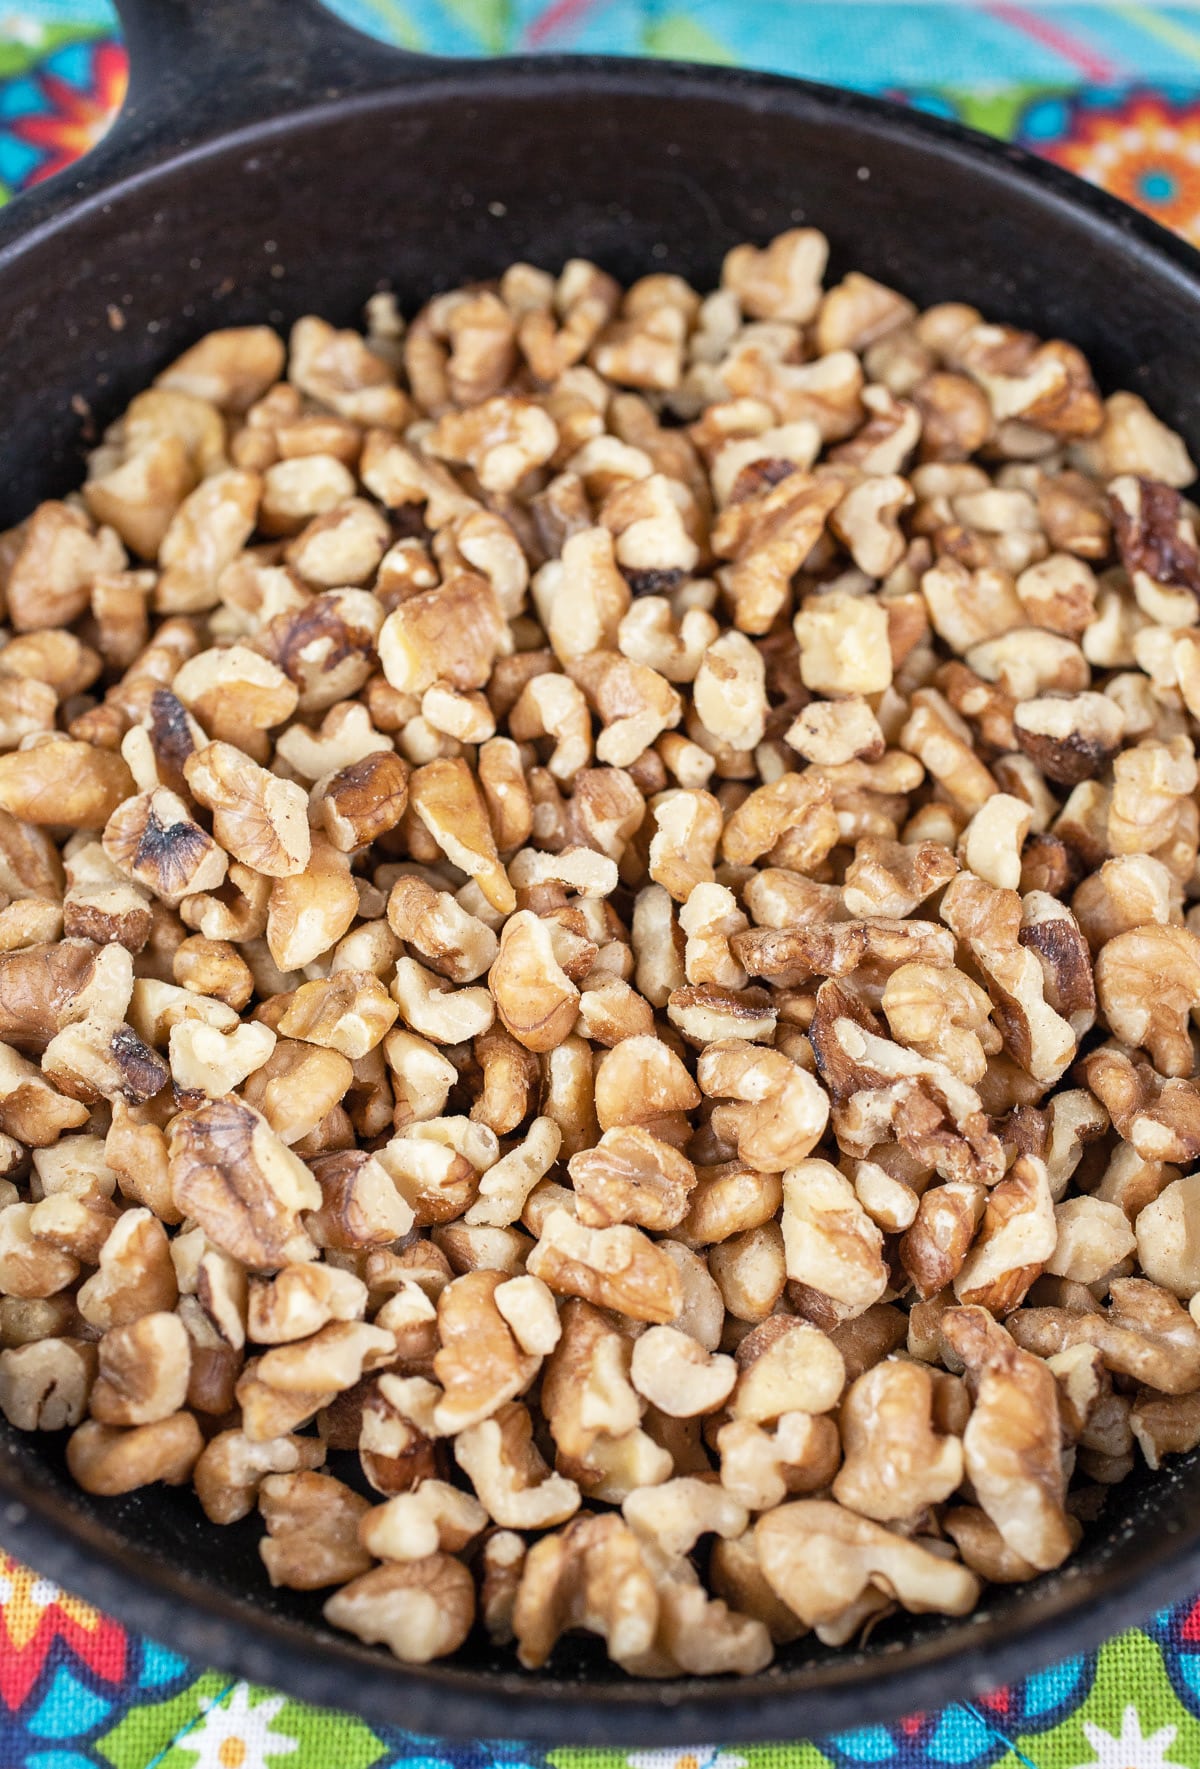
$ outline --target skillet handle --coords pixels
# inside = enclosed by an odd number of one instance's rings
[[[399,50],[362,34],[315,0],[115,0],[130,57],[130,90],[113,133],[168,126],[175,146],[287,112],[313,100],[338,93],[355,93],[415,78],[431,61]]]
[[[151,169],[169,156],[249,124],[283,118],[309,104],[420,81],[442,65],[436,58],[407,53],[362,34],[314,0],[115,0],[130,58],[130,83],[126,101],[103,140],[72,167],[23,194],[0,212],[0,263],[10,242],[55,221],[61,212],[125,179]]]

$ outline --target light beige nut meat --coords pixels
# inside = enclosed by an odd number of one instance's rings
[[[434,1359],[434,1372],[444,1391],[432,1414],[439,1433],[452,1435],[492,1416],[503,1404],[516,1398],[532,1383],[541,1360],[522,1351],[495,1302],[495,1293],[505,1278],[501,1272],[479,1270],[466,1273],[445,1287],[438,1300],[438,1324],[441,1343]]]
[[[756,1551],[753,1531],[731,1539],[718,1539],[713,1545],[709,1566],[710,1582],[714,1591],[732,1607],[761,1621],[777,1646],[789,1644],[805,1632],[803,1625],[789,1608],[776,1595],[763,1575]]]
[[[752,319],[792,320],[803,324],[814,318],[822,299],[822,281],[828,257],[828,241],[814,228],[798,228],[779,234],[761,251],[749,245],[739,245],[727,253],[722,268],[721,286],[733,291],[743,311]]]
[[[954,1281],[955,1293],[964,1304],[976,1304],[1004,1316],[1018,1306],[1037,1277],[1053,1257],[1057,1244],[1058,1226],[1045,1163],[1037,1157],[1021,1155],[1006,1178],[989,1192],[978,1233]]]
[[[317,833],[311,837],[309,856],[302,872],[274,878],[268,904],[266,939],[272,961],[285,974],[302,969],[330,950],[350,928],[360,909],[360,898],[352,877],[348,857]]]
[[[1046,1000],[1045,977],[1037,955],[1027,944],[1010,944],[1014,930],[1019,941],[1020,901],[1015,892],[999,892],[969,873],[961,873],[948,887],[942,903],[942,917],[967,945],[986,978],[1007,1049],[1036,1079],[1046,1084],[1058,1078],[1074,1055],[1077,1041],[1073,1028]]]
[[[1076,1540],[1063,1508],[1065,1485],[1059,1446],[1057,1386],[1052,1372],[1038,1359],[1020,1348],[983,1308],[971,1307],[950,1311],[943,1317],[941,1330],[952,1351],[965,1364],[975,1403],[963,1437],[965,1468],[983,1510],[999,1530],[1007,1546],[1041,1571],[1061,1564]]]
[[[1186,1309],[1164,1289],[1142,1278],[1121,1278],[1112,1280],[1108,1308],[1079,1313],[1055,1307],[1023,1309],[1011,1318],[1011,1331],[1017,1343],[1044,1358],[1080,1343],[1096,1345],[1111,1373],[1129,1376],[1168,1395],[1192,1392],[1200,1381],[1200,1331]]]
[[[869,703],[862,696],[853,696],[844,700],[812,702],[800,712],[786,734],[787,743],[810,762],[819,765],[839,765],[856,759],[877,760],[883,755],[886,745],[878,720]]]
[[[719,803],[713,795],[705,791],[687,789],[665,794],[656,801],[653,812],[656,830],[650,841],[648,869],[651,878],[677,901],[685,902],[696,884],[712,880],[717,847],[721,839],[724,818]]]
[[[642,1127],[631,1125],[606,1129],[593,1149],[581,1150],[569,1158],[568,1166],[578,1202],[579,1219],[589,1227],[608,1227],[625,1221],[656,1232],[676,1227],[685,1215],[696,1178],[694,1166],[683,1154]]]
[[[360,1319],[367,1306],[366,1286],[353,1273],[325,1264],[303,1263],[285,1266],[271,1279],[254,1279],[249,1286],[247,1332],[252,1342],[262,1345],[286,1343],[310,1336],[332,1319]]]
[[[368,1508],[368,1501],[328,1475],[302,1469],[293,1472],[269,1473],[258,1483],[258,1507],[268,1533],[259,1542],[259,1551],[272,1585],[301,1590],[315,1590],[342,1584],[369,1569],[371,1557],[359,1544],[358,1527]]]
[[[86,1420],[71,1434],[66,1451],[67,1465],[75,1481],[84,1491],[104,1496],[116,1496],[159,1481],[178,1486],[188,1479],[203,1447],[203,1437],[192,1413],[179,1411],[169,1417],[129,1429],[104,1424],[97,1420]]]
[[[317,1245],[348,1250],[389,1244],[405,1235],[413,1225],[413,1212],[390,1173],[384,1160],[363,1149],[350,1148],[310,1157],[310,1170],[321,1192],[320,1208],[306,1215],[306,1227]]]
[[[717,555],[733,561],[719,572],[721,585],[732,605],[736,629],[746,633],[765,634],[789,602],[791,581],[821,538],[831,509],[841,500],[845,487],[840,479],[794,470],[789,461],[758,460],[742,469],[712,530],[712,546]],[[839,390],[856,397],[854,364],[850,386]],[[823,365],[814,365],[814,379],[825,379]]]
[[[731,1237],[708,1250],[708,1267],[720,1290],[725,1309],[734,1319],[754,1324],[767,1318],[774,1310],[784,1290],[786,1273],[782,1233],[777,1223],[771,1222]]]
[[[500,863],[485,807],[467,763],[460,758],[441,758],[416,769],[409,781],[410,807],[452,864],[476,879],[489,904],[504,915],[516,908],[516,895]]]
[[[214,835],[222,847],[242,863],[271,878],[284,878],[303,872],[311,852],[305,795],[297,784],[268,773],[229,743],[213,743],[189,757],[183,768],[188,785],[197,800],[213,812]]]
[[[517,1529],[544,1529],[568,1521],[580,1504],[579,1486],[574,1481],[550,1472],[532,1440],[532,1422],[528,1409],[516,1403],[507,1403],[492,1417],[458,1434],[454,1444],[455,1458],[475,1489],[487,1516],[502,1527]]]
[[[134,790],[133,778],[123,759],[118,754],[55,734],[29,747],[0,756],[0,807],[15,817],[37,825],[58,824],[74,828],[101,829],[123,799]]]
[[[738,1374],[732,1358],[706,1352],[698,1342],[672,1326],[651,1326],[634,1344],[631,1373],[634,1386],[650,1403],[672,1418],[691,1418],[718,1410],[732,1391]]]
[[[477,1500],[442,1480],[423,1480],[418,1486],[362,1513],[357,1535],[368,1555],[389,1562],[413,1562],[439,1552],[459,1554],[486,1526],[489,1514]]]
[[[1118,1205],[1093,1197],[1069,1198],[1055,1206],[1057,1233],[1055,1249],[1045,1268],[1049,1273],[1083,1284],[1095,1284],[1116,1268],[1136,1249],[1137,1241],[1126,1215]],[[1161,1282],[1161,1274],[1151,1269],[1154,1263],[1139,1254],[1139,1262],[1148,1275]],[[1147,1236],[1152,1234],[1151,1224],[1147,1224]]]
[[[42,1147],[54,1144],[64,1130],[78,1128],[88,1121],[89,1108],[80,1101],[60,1093],[43,1076],[37,1067],[7,1045],[0,1044],[0,1131],[32,1147]]]
[[[698,1107],[702,1094],[679,1056],[666,1042],[647,1034],[623,1040],[601,1058],[595,1069],[594,1094],[595,1111],[602,1131],[618,1125],[638,1124],[661,1139],[686,1140],[684,1115]]]
[[[828,1162],[808,1158],[784,1172],[782,1226],[788,1277],[832,1299],[850,1313],[860,1313],[881,1299],[887,1287],[888,1275],[882,1254],[883,1236],[859,1201],[850,1182]]]
[[[245,1104],[261,1114],[270,1130],[290,1147],[312,1133],[343,1098],[354,1079],[353,1065],[339,1053],[314,1045],[279,1038],[269,1058],[242,1084]]]
[[[199,653],[184,663],[171,684],[172,691],[212,738],[231,742],[263,763],[270,749],[265,733],[289,720],[298,705],[298,690],[278,666],[247,647],[236,644]]]
[[[64,626],[76,619],[88,606],[91,582],[101,573],[121,570],[126,562],[123,548],[112,528],[102,528],[95,534],[85,513],[66,504],[51,500],[41,503],[17,532],[6,563],[6,599],[13,626],[19,631]]]
[[[399,1010],[373,972],[339,970],[335,975],[302,984],[293,994],[278,1024],[279,1034],[334,1049],[354,1062],[376,1048],[394,1023]]]
[[[609,1515],[579,1517],[559,1532],[537,1542],[526,1559],[513,1613],[513,1626],[521,1662],[533,1670],[544,1664],[560,1634],[575,1627],[603,1636],[610,1655],[619,1663],[651,1650],[658,1623],[659,1602],[654,1580],[646,1564],[636,1535],[620,1517]]]
[[[471,1574],[461,1562],[448,1555],[437,1554],[420,1561],[392,1562],[369,1571],[334,1593],[324,1604],[325,1619],[369,1644],[385,1644],[400,1662],[421,1664],[452,1654],[465,1640],[475,1616],[475,1591]]]
[[[727,821],[721,843],[723,858],[734,865],[751,865],[787,836],[793,845],[797,870],[816,868],[836,844],[840,833],[828,780],[815,768],[802,773],[785,773],[776,780],[755,788]]]
[[[759,1520],[755,1530],[756,1549],[763,1572],[772,1588],[806,1626],[835,1621],[873,1584],[893,1596],[911,1613],[967,1614],[979,1599],[980,1583],[965,1567],[829,1501],[804,1500],[780,1507]]]
[[[132,1426],[151,1424],[181,1410],[187,1395],[191,1351],[187,1331],[176,1313],[150,1313],[104,1334],[99,1346],[99,1373],[90,1395],[91,1416],[109,1425]]]
[[[667,1324],[678,1314],[683,1302],[681,1280],[671,1259],[639,1229],[624,1224],[609,1228],[589,1228],[564,1210],[555,1208],[543,1223],[539,1240],[529,1257],[528,1270],[559,1295],[578,1296],[601,1307],[613,1308],[634,1319]]]
[[[486,578],[465,572],[434,588],[408,597],[386,617],[378,635],[379,658],[385,677],[392,687],[404,693],[420,695],[439,681],[464,691],[485,687],[506,635],[503,614],[493,588]]]
[[[96,1347],[82,1340],[47,1336],[0,1351],[0,1410],[12,1425],[21,1430],[59,1430],[78,1425],[85,1416],[97,1363]]]
[[[924,1365],[890,1358],[861,1375],[850,1388],[842,1405],[840,1420],[845,1458],[832,1486],[835,1499],[849,1509],[884,1523],[916,1518],[927,1506],[942,1503],[960,1486],[963,1476],[963,1449],[959,1437],[939,1431],[934,1421],[935,1389],[933,1373]]]
[[[794,628],[800,651],[801,679],[808,690],[832,696],[880,693],[891,685],[893,669],[885,607],[874,597],[833,590],[808,600],[795,618]]]
[[[178,1298],[178,1286],[169,1243],[161,1223],[145,1207],[123,1211],[100,1249],[98,1268],[77,1292],[77,1305],[84,1320],[101,1333],[130,1324],[148,1314],[173,1309]]]
[[[575,1027],[580,996],[578,988],[562,969],[555,954],[550,922],[524,909],[509,917],[501,933],[499,952],[489,972],[488,981],[502,1025],[526,1048],[541,1053],[561,1043]]]
[[[465,1214],[464,1220],[471,1225],[499,1227],[519,1221],[529,1194],[556,1163],[562,1143],[562,1132],[552,1118],[542,1116],[534,1120],[522,1141],[510,1149],[484,1173],[480,1181],[478,1197]]]
[[[657,672],[612,651],[595,651],[568,660],[568,670],[600,717],[603,727],[594,747],[597,759],[614,767],[628,768],[663,732],[679,724],[683,714],[683,702],[674,688]]]
[[[198,1020],[187,1020],[173,1027],[170,1034],[169,1051],[172,1078],[181,1089],[199,1091],[213,1098],[231,1092],[266,1061],[275,1047],[276,1035],[269,1027],[255,1023],[240,1024],[233,1032],[225,1033]]]
[[[396,880],[388,900],[387,911],[389,925],[397,936],[420,953],[433,969],[456,983],[466,983],[481,975],[494,962],[499,944],[491,928],[478,917],[469,913],[449,892],[436,890],[422,878],[405,874]]]
[[[987,1059],[1001,1050],[1002,1038],[990,1019],[991,1003],[985,991],[961,970],[920,963],[903,964],[891,973],[884,986],[881,1004],[893,1037],[916,1052],[938,1060],[969,1085],[977,1085],[986,1073]]]
[[[781,1052],[766,1050],[740,1039],[725,1039],[704,1049],[696,1066],[699,1085],[708,1098],[739,1103],[715,1106],[711,1120],[718,1135],[731,1138],[741,1160],[765,1172],[778,1173],[804,1159],[821,1138],[828,1120],[829,1101],[820,1083]]]
[[[1193,1448],[1200,1439],[1200,1413],[1195,1396],[1165,1397],[1143,1390],[1137,1397],[1130,1415],[1132,1433],[1150,1468],[1156,1470],[1162,1466],[1164,1457],[1185,1452]]]
[[[1200,1211],[1200,1188],[1195,1174],[1172,1180],[1138,1212],[1135,1224],[1138,1265],[1147,1278],[1182,1299],[1191,1297],[1200,1291]]]
[[[170,1133],[170,1172],[175,1199],[179,1207],[198,1220],[214,1242],[253,1269],[267,1269],[309,1256],[312,1245],[302,1225],[300,1211],[318,1209],[323,1201],[320,1186],[302,1162],[275,1136],[262,1114],[237,1099],[213,1099],[198,1108],[185,1110],[175,1120]]]
[[[840,1353],[827,1336],[805,1321],[783,1315],[766,1320],[743,1339],[737,1350],[738,1382],[729,1410],[734,1419],[753,1425],[771,1424],[792,1413],[815,1415],[826,1413],[836,1406],[845,1384],[845,1365]]]
[[[1107,941],[1096,960],[1096,986],[1100,1007],[1113,1033],[1129,1045],[1144,1045],[1158,1071],[1167,1076],[1190,1076],[1195,1061],[1189,1035],[1189,1013],[1200,988],[1200,940],[1185,928],[1150,923],[1119,933]]]

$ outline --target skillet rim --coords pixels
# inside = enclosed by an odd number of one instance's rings
[[[317,1631],[201,1582],[110,1534],[109,1528],[40,1488],[8,1457],[0,1456],[0,1542],[120,1619],[199,1660],[330,1706],[350,1706],[367,1719],[431,1736],[517,1739],[560,1744],[568,1722],[573,1745],[735,1743],[834,1732],[944,1704],[952,1681],[965,1698],[1091,1646],[1200,1582],[1200,1529],[1161,1539],[1139,1567],[1105,1567],[1099,1597],[1086,1592],[1064,1613],[1006,1617],[998,1635],[994,1617],[978,1622],[979,1643],[944,1647],[942,1634],[863,1662],[848,1655],[745,1678],[595,1684],[537,1673],[483,1673],[446,1664],[406,1667],[333,1631]],[[1044,211],[1067,210],[1110,237],[1134,270],[1151,259],[1195,302],[1200,302],[1200,253],[1141,213],[1046,161],[946,120],[846,89],[754,71],[617,57],[525,56],[486,62],[435,62],[399,57],[391,80],[378,63],[368,84],[213,133],[165,154],[152,129],[141,141],[115,134],[80,166],[11,205],[0,218],[0,276],[95,208],[129,199],[210,157],[275,142],[288,131],[380,109],[479,96],[527,96],[530,85],[546,93],[624,94],[676,102],[705,97],[760,115],[780,110],[856,124],[865,133],[864,153],[898,139],[931,157],[962,162]],[[1174,1472],[1186,1479],[1199,1459],[1176,1462]],[[0,1443],[22,1436],[4,1427]]]

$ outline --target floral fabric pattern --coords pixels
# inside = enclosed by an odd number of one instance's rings
[[[835,1769],[1200,1769],[1200,1598],[1179,1604],[1088,1656],[1073,1658],[981,1700],[813,1741],[673,1751],[541,1750],[507,1743],[451,1745],[365,1724],[191,1665],[164,1645],[140,1638],[0,1552],[0,1769]],[[854,0],[330,0],[349,24],[412,50],[471,56],[521,51],[612,51],[746,64],[870,89],[1019,143],[1128,201],[1200,245],[1200,12],[1190,5],[1097,4],[1023,5],[997,0],[884,3]],[[124,98],[128,67],[108,0],[0,0],[0,202],[61,171],[95,143]]]

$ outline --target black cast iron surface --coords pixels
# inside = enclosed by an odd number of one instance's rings
[[[89,160],[0,215],[0,525],[79,481],[84,447],[170,356],[211,327],[265,318],[284,327],[306,310],[349,323],[373,288],[391,286],[409,311],[431,292],[527,258],[552,269],[574,254],[593,257],[626,280],[651,269],[678,271],[709,288],[729,245],[806,221],[830,234],[834,273],[858,266],[925,303],[949,297],[1083,346],[1105,388],[1134,387],[1196,447],[1200,442],[1200,259],[1122,205],[1013,150],[853,94],[736,71],[583,59],[448,65],[399,56],[344,30],[303,0],[122,0],[135,77],[121,124]],[[61,1442],[0,1429],[0,1540],[43,1572],[198,1661],[424,1733],[640,1746],[810,1736],[964,1698],[1091,1644],[1200,1583],[1200,1455],[1114,1490],[1105,1515],[1063,1573],[993,1594],[964,1622],[906,1617],[878,1629],[865,1650],[832,1652],[801,1640],[756,1679],[637,1684],[613,1671],[597,1642],[571,1638],[536,1677],[475,1638],[452,1664],[409,1669],[322,1626],[319,1599],[270,1590],[257,1556],[253,1522],[222,1531],[206,1524],[190,1492],[153,1489],[108,1502],[79,1494],[63,1473]]]

